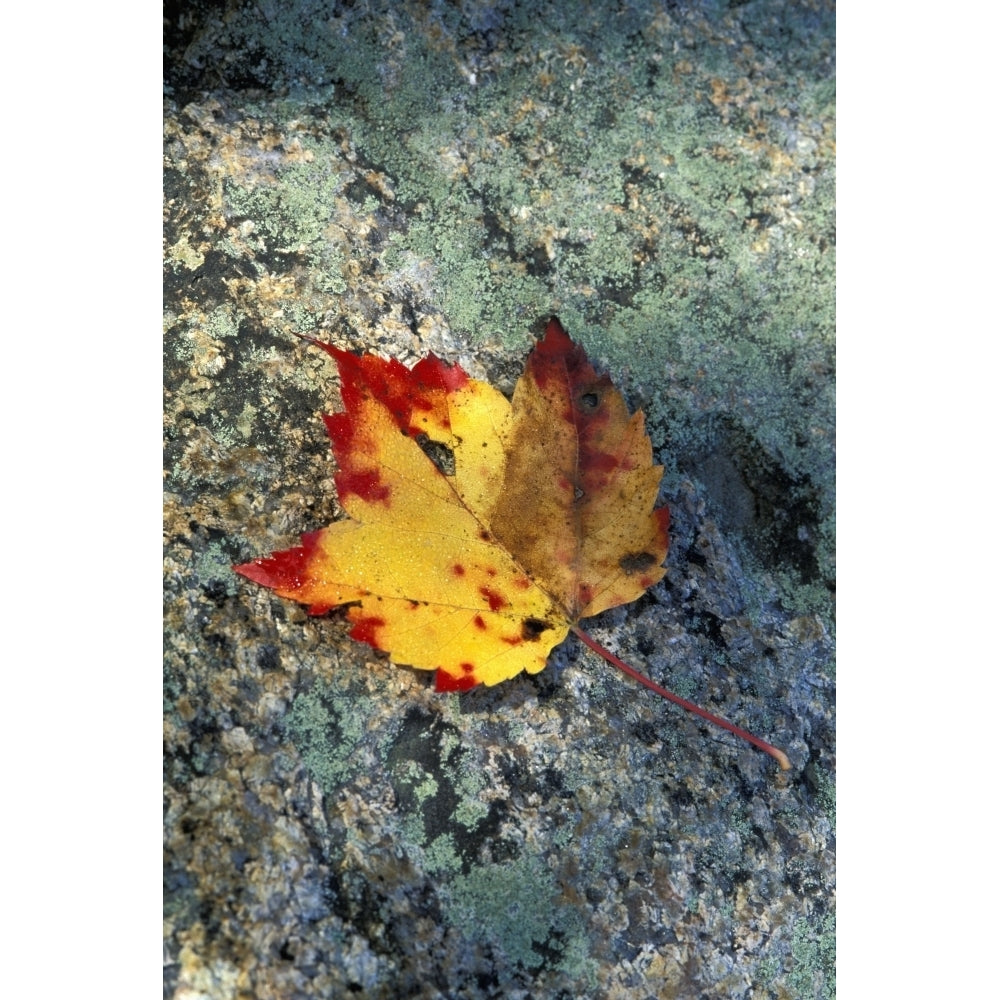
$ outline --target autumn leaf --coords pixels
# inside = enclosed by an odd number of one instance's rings
[[[325,344],[340,370],[344,412],[325,418],[338,466],[335,480],[341,504],[350,518],[303,537],[303,546],[237,568],[240,573],[319,613],[346,603],[354,637],[389,653],[393,662],[436,671],[438,690],[465,690],[479,683],[493,685],[523,671],[540,672],[550,652],[580,619],[633,600],[662,577],[667,546],[668,509],[653,510],[662,469],[654,467],[641,413],[631,417],[607,376],[598,377],[580,349],[552,319],[543,340],[534,347],[511,402],[493,388],[430,355],[412,369],[372,355],[358,357]],[[439,467],[421,444],[426,439],[450,451],[454,470]]]
[[[431,355],[410,370],[397,361],[352,354],[313,340],[337,361],[344,412],[324,417],[337,463],[335,483],[347,519],[301,537],[303,545],[233,568],[244,576],[308,607],[315,615],[346,604],[352,637],[388,653],[391,662],[435,671],[438,691],[459,691],[542,670],[552,649],[572,630],[590,646],[656,691],[716,722],[715,717],[665,691],[611,655],[577,627],[580,620],[634,600],[663,577],[668,544],[669,510],[654,507],[663,469],[654,465],[641,411],[632,415],[607,376],[598,374],[554,317],[530,354],[510,402],[497,390]],[[750,736],[721,720],[730,731]]]

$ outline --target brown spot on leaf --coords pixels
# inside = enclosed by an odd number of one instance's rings
[[[522,636],[525,641],[536,641],[541,635],[545,631],[552,627],[550,623],[529,617],[522,622]]]
[[[619,561],[619,565],[626,574],[631,575],[645,571],[657,564],[657,557],[649,552],[641,551],[643,552],[629,553],[622,557]]]

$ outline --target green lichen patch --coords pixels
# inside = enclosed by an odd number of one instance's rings
[[[835,919],[832,914],[826,914],[817,927],[805,921],[797,922],[793,931],[791,950],[793,966],[787,977],[788,984],[796,997],[814,997],[818,1000],[834,1000],[836,993],[836,944]]]
[[[385,762],[392,779],[395,798],[401,814],[407,817],[406,842],[423,852],[427,869],[452,868],[457,858],[467,868],[478,861],[483,850],[491,848],[498,828],[500,808],[481,800],[486,781],[482,750],[445,718],[432,715],[414,706],[403,715],[399,729],[391,743],[385,749]]]
[[[455,848],[453,839],[450,835],[442,834],[430,843],[423,852],[424,867],[427,872],[437,877],[446,874],[452,874],[460,872],[462,868],[462,860]]]
[[[285,730],[316,782],[325,793],[331,794],[355,776],[363,766],[364,758],[358,751],[364,734],[365,721],[375,710],[370,699],[356,693],[348,697],[332,688],[301,694],[296,698],[285,721]]]
[[[205,591],[217,596],[221,594],[231,597],[236,594],[236,581],[231,571],[232,555],[227,547],[213,540],[199,554],[195,562],[194,575],[200,587]]]
[[[558,887],[549,869],[538,859],[523,856],[509,864],[480,866],[449,881],[446,894],[446,913],[448,920],[466,936],[498,948],[511,960],[527,969],[538,969],[545,965],[559,968],[573,976],[583,972],[585,950],[580,941],[582,931],[579,916],[572,908],[559,902]]]

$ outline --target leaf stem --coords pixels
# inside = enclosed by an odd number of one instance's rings
[[[574,625],[570,629],[575,635],[596,653],[634,679],[664,698],[747,741],[776,759],[782,770],[790,770],[790,763],[784,752],[722,718],[713,714],[686,700],[657,684],[623,661],[601,645],[579,627]]]

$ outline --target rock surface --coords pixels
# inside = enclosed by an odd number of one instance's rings
[[[165,566],[165,997],[476,997],[781,998],[834,997],[834,55],[833,2],[724,4],[298,3],[167,6],[165,230],[166,545]],[[771,759],[662,702],[569,639],[543,673],[461,695],[435,695],[430,675],[398,667],[349,639],[339,617],[316,618],[233,575],[229,565],[284,547],[339,515],[320,412],[339,406],[333,364],[291,335],[299,331],[411,363],[430,350],[509,392],[540,321],[554,312],[647,418],[673,519],[667,576],[646,598],[588,622],[596,638],[670,688],[786,749],[794,768],[782,775]]]

